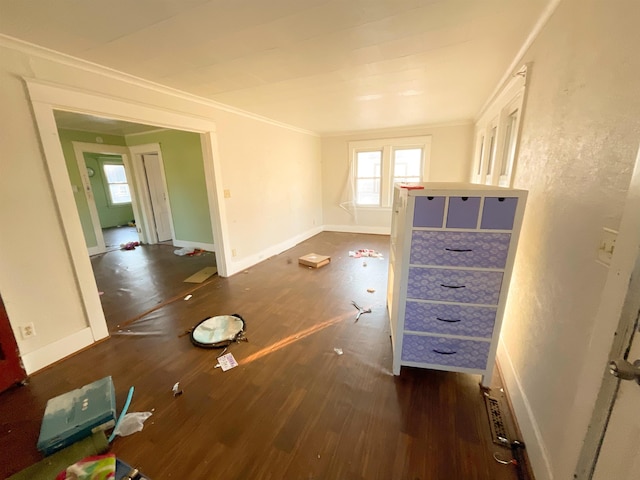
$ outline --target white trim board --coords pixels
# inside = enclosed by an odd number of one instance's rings
[[[91,327],[86,328],[63,338],[44,347],[21,356],[26,372],[29,375],[73,354],[74,353],[94,343],[94,339]]]
[[[211,252],[215,252],[216,248],[214,244],[205,243],[201,242],[196,242],[174,239],[173,242],[173,246],[183,248],[195,248],[200,249]]]
[[[28,42],[0,33],[0,46],[16,50],[25,54],[42,58],[89,72],[98,74],[139,87],[148,89],[192,102],[207,106],[286,129],[297,132],[318,137],[317,133],[297,127],[265,117],[202,97],[173,88],[148,80],[66,54],[35,44]]]
[[[549,454],[528,400],[524,392],[519,378],[511,360],[507,347],[501,339],[498,346],[497,357],[505,388],[507,392],[515,413],[520,413],[516,420],[523,436],[524,442],[527,448],[527,452],[534,475],[537,480],[553,480],[554,478],[549,458]]]
[[[314,227],[308,231],[265,249],[258,253],[232,263],[229,275],[241,272],[259,263],[283,252],[312,237],[322,232],[322,227]]]
[[[390,235],[391,227],[383,226],[372,226],[350,225],[323,225],[322,231],[349,233],[371,234],[384,235]]]

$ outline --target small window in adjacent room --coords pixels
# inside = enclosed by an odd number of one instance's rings
[[[527,73],[528,66],[523,66],[511,79],[506,85],[484,108],[476,124],[476,142],[474,162],[471,174],[472,182],[508,187],[512,185],[513,175],[517,153],[519,127],[525,94]]]
[[[357,206],[390,208],[392,200],[394,183],[410,183],[428,181],[428,164],[430,153],[431,136],[420,137],[412,137],[356,141],[349,143],[351,163],[351,170],[352,178],[351,185],[346,188],[346,193],[353,191],[353,200],[343,202]]]
[[[110,204],[114,205],[118,205],[131,203],[131,196],[124,166],[125,165],[119,164],[103,163],[103,169],[105,174],[105,178],[108,185],[109,199]]]

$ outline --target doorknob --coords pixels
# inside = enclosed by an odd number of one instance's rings
[[[610,373],[615,376],[621,379],[626,380],[634,380],[640,385],[640,359],[633,362],[633,364],[623,359],[609,361],[611,362],[609,364]]]

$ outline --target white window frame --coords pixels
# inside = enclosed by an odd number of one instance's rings
[[[393,189],[394,167],[393,155],[396,150],[400,150],[414,148],[418,148],[422,149],[421,181],[428,181],[429,177],[430,162],[431,136],[417,136],[413,137],[392,138],[354,141],[349,142],[349,157],[351,160],[351,173],[354,183],[353,187],[355,193],[357,182],[357,155],[359,152],[382,151],[380,199],[379,205],[363,205],[357,203],[357,193],[353,201],[356,207],[360,209],[390,209],[392,204]]]
[[[507,187],[512,187],[519,144],[520,128],[523,111],[528,66],[523,66],[511,79],[503,89],[483,109],[475,125],[475,139],[474,156],[470,179],[475,183]],[[518,113],[510,133],[510,139],[506,139],[508,127],[514,113]],[[495,136],[493,145],[490,138],[495,127]],[[491,151],[493,147],[493,156]]]

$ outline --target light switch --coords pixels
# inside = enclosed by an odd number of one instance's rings
[[[616,241],[618,233],[617,231],[607,228],[603,228],[599,245],[598,252],[598,261],[603,264],[607,266],[611,265],[611,261],[615,248]]]
[[[230,198],[231,196],[230,190],[229,189],[225,189],[224,192],[224,198]]]

